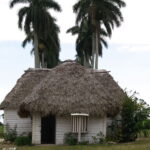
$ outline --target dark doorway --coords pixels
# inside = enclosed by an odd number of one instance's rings
[[[49,115],[50,116],[43,117],[41,120],[41,143],[44,144],[55,144],[55,134],[56,120],[55,116]]]

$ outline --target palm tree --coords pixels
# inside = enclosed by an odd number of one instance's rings
[[[83,19],[79,27],[78,25],[77,25],[67,30],[67,33],[71,32],[73,36],[77,34],[78,36],[76,42],[77,59],[81,64],[87,67],[92,67],[92,29],[91,24],[89,19],[85,18],[86,19]],[[102,56],[102,50],[103,46],[107,48],[108,46],[105,38],[109,35],[107,33],[102,27],[100,30],[101,35],[99,35],[100,37],[99,43],[99,47],[98,51],[100,56]]]
[[[114,27],[115,26],[120,26],[120,25],[123,20],[122,14],[120,10],[120,8],[125,7],[125,3],[121,0],[78,0],[78,2],[74,5],[73,9],[74,11],[77,15],[76,19],[76,23],[79,24],[81,23],[83,19],[88,18],[91,20],[92,28],[92,67],[96,69],[98,69],[98,54],[100,35],[99,37],[100,33],[101,26],[104,26],[109,36],[111,36],[112,32],[112,30]]]
[[[52,25],[51,23],[51,25],[48,29],[48,33],[49,33],[46,39],[43,39],[43,37],[38,37],[38,48],[39,54],[40,64],[42,68],[52,68],[56,66],[57,64],[58,66],[59,60],[60,44],[58,36],[59,31],[60,32],[59,28],[55,23],[54,21]],[[32,32],[28,34],[23,42],[22,41],[22,45],[24,48],[27,44],[28,43],[32,42],[33,44],[34,42],[34,37],[33,32]],[[32,55],[34,52],[34,48],[32,48],[31,53]]]
[[[48,30],[52,22],[54,22],[54,18],[52,17],[48,11],[48,9],[53,9],[56,11],[61,11],[61,9],[58,3],[57,3],[53,0],[12,0],[10,4],[10,8],[11,8],[15,5],[21,3],[26,3],[29,5],[20,9],[18,13],[19,18],[18,22],[18,26],[21,30],[24,22],[24,30],[27,35],[33,32],[34,40],[34,45],[35,63],[35,67],[38,68],[40,67],[39,55],[38,46],[39,45],[38,42],[39,37],[43,37],[45,40],[48,36]]]

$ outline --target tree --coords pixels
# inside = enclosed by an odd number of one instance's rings
[[[147,121],[150,116],[150,108],[148,104],[143,100],[142,99],[138,99],[135,95],[137,93],[134,93],[130,96],[126,96],[124,100],[121,113],[122,131],[122,137],[121,141],[123,142],[127,142],[134,141],[137,137],[138,133],[139,133],[143,130],[147,128],[149,128],[145,126],[144,127],[144,123],[148,126],[148,121]]]
[[[21,30],[22,29],[23,23],[24,20],[24,30],[27,35],[28,35],[33,32],[34,40],[34,47],[35,63],[35,67],[38,68],[40,67],[39,55],[38,46],[38,38],[39,40],[42,36],[43,39],[47,39],[49,35],[48,33],[48,29],[54,20],[54,19],[50,14],[48,11],[48,9],[53,9],[56,11],[61,11],[61,9],[58,3],[57,3],[53,0],[12,0],[10,4],[10,8],[19,3],[26,3],[29,5],[20,9],[18,13],[19,20],[18,21],[18,26]]]
[[[99,48],[99,42],[101,33],[100,32],[101,27],[104,26],[109,36],[111,36],[112,32],[112,30],[114,27],[115,26],[120,26],[120,25],[123,20],[122,14],[120,10],[120,8],[124,7],[125,5],[125,3],[121,0],[98,0],[78,0],[78,2],[74,5],[73,9],[74,11],[77,15],[76,20],[76,24],[81,24],[82,20],[86,18],[89,18],[91,22],[92,26],[92,67],[96,69],[98,69],[98,60],[99,52],[98,54]]]
[[[87,67],[91,67],[92,66],[91,62],[92,64],[92,30],[90,20],[88,18],[84,18],[86,19],[83,19],[80,26],[77,25],[67,30],[67,33],[71,32],[73,36],[74,35],[78,35],[76,42],[77,59],[80,63],[81,64]],[[99,35],[99,47],[98,52],[101,57],[102,55],[102,50],[103,46],[107,48],[108,46],[105,38],[108,36],[107,31],[106,33],[105,29],[101,28],[100,30],[101,35]]]
[[[60,43],[59,41],[58,34],[60,32],[59,28],[55,23],[54,21],[53,24],[51,26],[48,30],[49,35],[48,36],[46,39],[44,39],[41,37],[38,38],[39,44],[38,42],[38,47],[40,62],[40,66],[41,64],[42,68],[52,68],[56,66],[59,62]],[[24,48],[27,44],[28,43],[32,42],[33,44],[34,40],[33,32],[30,33],[30,35],[29,33],[23,42],[22,45]],[[33,49],[32,47],[31,54],[34,53],[34,48]]]

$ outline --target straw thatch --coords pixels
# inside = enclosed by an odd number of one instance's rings
[[[32,91],[35,86],[40,83],[40,81],[44,79],[46,77],[47,73],[50,70],[38,70],[38,71],[36,70],[30,69],[24,72],[26,73],[22,75],[22,76],[17,82],[15,86],[11,91],[5,98],[3,102],[1,103],[0,108],[1,109],[18,109],[18,108],[20,104]]]
[[[119,111],[122,100],[124,96],[124,93],[108,72],[104,70],[96,71],[82,66],[74,62],[70,61],[62,64],[52,69],[42,70],[44,69],[28,69],[22,77],[17,83],[15,87],[9,94],[5,99],[0,108],[10,108],[19,104],[18,108],[20,113],[28,112],[32,113],[35,112],[39,112],[43,115],[54,114],[62,115],[74,113],[88,113],[91,115],[96,115],[100,116],[109,115],[115,115]]]

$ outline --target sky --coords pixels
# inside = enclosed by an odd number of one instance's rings
[[[104,69],[108,70],[113,77],[116,82],[124,89],[135,91],[139,93],[137,96],[143,99],[150,104],[150,43],[150,37],[149,39],[150,31],[150,10],[149,8],[150,4],[150,0],[124,0],[127,4],[126,8],[123,8],[122,11],[124,17],[124,21],[122,24],[122,26],[114,30],[112,36],[110,40],[108,40],[109,48],[103,50],[103,57],[99,59],[99,69]],[[17,23],[18,19],[17,15],[18,9],[23,5],[19,5],[10,10],[9,5],[10,0],[0,0],[0,21],[1,19],[0,28],[0,103],[14,86],[16,82],[27,69],[34,67],[34,57],[30,53],[32,46],[28,45],[25,49],[22,48],[21,43],[25,37],[24,32],[18,29]],[[75,21],[75,14],[73,14],[72,7],[77,0],[56,0],[62,7],[62,12],[58,14],[50,11],[57,19],[57,23],[60,27],[61,31],[60,35],[61,47],[60,60],[75,59],[75,41],[76,37],[71,36],[70,34],[66,34],[66,30],[74,25]]]

